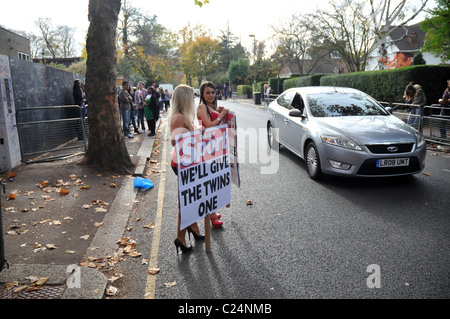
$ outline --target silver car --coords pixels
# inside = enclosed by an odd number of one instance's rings
[[[267,134],[269,146],[274,147],[277,143],[281,144],[305,160],[307,172],[312,179],[318,179],[325,174],[347,176],[373,177],[409,175],[418,173],[423,170],[426,153],[426,143],[422,134],[414,128],[392,115],[370,96],[356,89],[336,87],[303,87],[289,89],[284,92],[268,106]]]

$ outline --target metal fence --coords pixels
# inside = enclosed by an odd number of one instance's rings
[[[392,114],[396,116],[417,129],[422,133],[427,141],[438,144],[450,145],[450,140],[446,131],[450,130],[450,116],[441,115],[442,106],[438,104],[434,104],[421,108],[415,105],[420,111],[416,114],[412,114],[409,108],[410,104],[394,103],[391,106],[393,110]]]
[[[71,106],[59,106],[35,107],[18,109],[16,113],[16,120],[19,138],[22,162],[29,163],[54,160],[85,153],[87,149],[88,133],[87,126],[79,106],[73,105]]]

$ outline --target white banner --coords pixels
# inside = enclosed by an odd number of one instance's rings
[[[231,177],[229,153],[229,141],[227,125],[221,125],[219,126],[206,129],[203,135],[197,131],[186,133],[175,137],[178,171],[178,191],[181,217],[180,228],[181,230],[210,214],[231,203]]]

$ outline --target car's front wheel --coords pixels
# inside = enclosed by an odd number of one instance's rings
[[[277,147],[278,145],[276,139],[274,135],[274,130],[271,123],[269,123],[267,127],[267,135],[268,145],[270,149],[273,149]]]
[[[321,170],[320,159],[319,154],[315,145],[312,141],[307,146],[305,153],[306,167],[308,174],[311,179],[316,180],[320,179],[323,175]]]

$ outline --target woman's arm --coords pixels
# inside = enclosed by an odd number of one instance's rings
[[[200,104],[197,110],[197,117],[201,120],[203,125],[207,128],[214,126],[219,125],[223,118],[228,112],[228,109],[224,108],[223,109],[220,114],[218,118],[213,121],[210,120],[210,118],[207,113],[206,106],[204,103]]]

